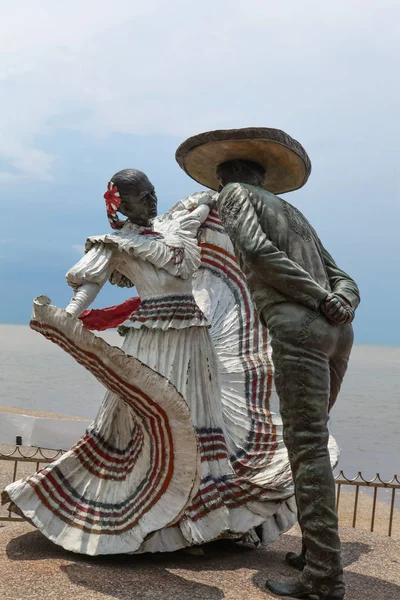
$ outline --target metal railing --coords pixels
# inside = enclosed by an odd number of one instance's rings
[[[14,463],[12,469],[12,480],[7,482],[7,484],[17,481],[18,472],[18,468],[21,463],[25,465],[31,463],[34,468],[30,469],[24,469],[23,477],[26,477],[33,473],[41,468],[41,465],[50,463],[59,458],[65,452],[62,450],[49,450],[33,447],[22,447],[18,445],[9,452],[4,452],[0,451],[0,465],[3,461],[6,462]],[[8,515],[6,516],[0,514],[0,521],[21,521],[24,520],[20,517],[13,516],[11,511],[7,510]]]
[[[400,482],[397,474],[389,481],[384,481],[378,473],[371,481],[364,478],[361,472],[358,472],[357,476],[351,479],[345,476],[342,470],[335,476],[336,488],[336,508],[339,513],[342,486],[352,486],[355,490],[355,495],[352,519],[352,527],[356,529],[358,513],[360,488],[369,488],[373,490],[373,496],[370,527],[370,531],[374,532],[376,520],[378,492],[381,489],[391,490],[390,511],[389,516],[388,531],[387,535],[391,538],[393,531],[393,526],[395,511],[396,492],[400,489]],[[40,469],[41,465],[50,463],[57,459],[64,454],[64,450],[47,450],[40,448],[16,446],[12,451],[5,453],[0,451],[0,465],[2,461],[14,463],[12,470],[12,482],[17,480],[19,466],[22,462],[25,466],[24,473],[20,475],[25,477]],[[0,521],[22,521],[21,517],[12,516],[12,512],[6,509],[7,516],[0,515]],[[30,463],[35,467],[29,471],[26,467]]]
[[[358,512],[360,487],[373,489],[373,497],[370,527],[370,531],[374,532],[376,516],[378,490],[381,489],[391,490],[390,510],[388,528],[388,536],[392,537],[396,495],[397,490],[400,490],[400,482],[396,474],[390,481],[384,481],[378,472],[372,480],[365,479],[360,471],[354,479],[347,478],[341,470],[335,478],[337,492],[336,495],[336,509],[339,513],[340,504],[341,490],[342,486],[351,486],[355,487],[355,496],[352,523],[352,527],[356,528]]]

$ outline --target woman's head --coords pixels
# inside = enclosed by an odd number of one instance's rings
[[[116,213],[118,212],[125,216],[130,222],[143,226],[149,226],[157,214],[157,199],[154,187],[150,181],[144,173],[135,169],[125,169],[116,173],[111,179],[108,185],[108,189],[104,196],[106,200],[107,208],[107,212],[110,223],[113,228],[121,228],[125,221],[119,220]]]

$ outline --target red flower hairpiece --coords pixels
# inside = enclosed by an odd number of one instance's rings
[[[117,211],[121,203],[120,195],[117,188],[114,183],[110,181],[107,186],[107,190],[104,195],[104,198],[106,202],[106,206],[108,219],[112,228],[119,228],[120,221],[117,216]]]

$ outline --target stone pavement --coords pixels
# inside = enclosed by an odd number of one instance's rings
[[[0,600],[253,600],[273,600],[263,589],[265,578],[286,578],[296,573],[284,563],[285,552],[299,548],[299,533],[296,527],[268,548],[248,550],[227,542],[206,545],[204,556],[195,556],[179,553],[164,555],[124,556],[93,558],[72,554],[54,545],[27,523],[9,523],[0,527]],[[400,541],[348,528],[342,528],[343,552],[348,588],[346,600],[400,600]]]

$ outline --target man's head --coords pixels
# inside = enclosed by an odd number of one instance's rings
[[[216,170],[218,181],[220,182],[221,188],[230,183],[245,183],[257,186],[263,186],[266,171],[263,166],[251,161],[239,159],[227,161],[218,165]]]
[[[305,150],[300,143],[279,129],[260,127],[248,127],[248,128],[206,131],[189,138],[180,145],[176,152],[176,159],[181,168],[198,183],[213,190],[219,190],[229,182],[246,183],[261,187],[274,194],[281,194],[298,189],[306,183],[311,171],[311,162]]]
[[[149,226],[151,222],[157,215],[157,197],[153,185],[144,173],[135,169],[124,169],[114,175],[111,180],[116,187],[120,195],[121,200],[118,211],[133,223],[143,226]]]

